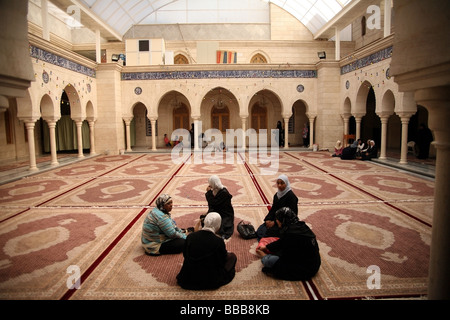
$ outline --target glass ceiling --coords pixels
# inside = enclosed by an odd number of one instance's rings
[[[80,2],[122,36],[134,25],[143,24],[206,23],[269,23],[269,3],[273,3],[291,14],[303,23],[313,34],[331,19],[346,5],[353,0],[80,0]]]

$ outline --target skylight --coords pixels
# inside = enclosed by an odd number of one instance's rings
[[[112,28],[122,35],[126,33],[133,25],[142,24],[165,24],[188,23],[268,23],[270,19],[269,3],[273,3],[291,14],[303,23],[313,34],[317,31],[347,5],[352,0],[206,0],[80,0],[84,5]]]

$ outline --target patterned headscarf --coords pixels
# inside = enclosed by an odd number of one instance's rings
[[[280,221],[282,223],[281,232],[282,232],[287,229],[287,227],[298,222],[299,220],[297,215],[293,210],[288,207],[284,207],[282,208],[277,210],[275,214],[276,220]]]
[[[211,187],[214,197],[218,192],[218,191],[224,188],[219,177],[215,175],[212,175],[208,180],[209,186]]]
[[[287,192],[291,190],[290,183],[287,176],[283,174],[276,179],[279,180],[283,180],[286,185],[286,188],[282,191],[277,190],[277,195],[278,199],[279,199],[284,196]]]
[[[161,194],[156,201],[156,205],[158,209],[165,212],[164,207],[164,205],[173,200],[172,199],[168,194]]]
[[[202,230],[206,230],[211,232],[216,233],[220,230],[221,224],[221,215],[216,212],[209,212],[206,216],[204,220],[204,226],[202,229]]]

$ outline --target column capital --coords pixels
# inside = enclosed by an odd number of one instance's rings
[[[310,119],[314,119],[318,116],[317,115],[316,113],[306,112],[307,117]]]
[[[122,117],[122,118],[126,125],[130,125],[131,121],[132,121],[133,117]]]

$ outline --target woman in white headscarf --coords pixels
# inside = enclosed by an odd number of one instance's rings
[[[279,228],[275,221],[275,212],[279,209],[286,207],[290,208],[297,216],[298,212],[298,199],[292,190],[290,184],[288,177],[283,174],[277,178],[276,183],[277,187],[277,191],[274,195],[272,205],[268,213],[264,219],[264,223],[259,226],[257,230],[257,235],[258,241],[264,237],[279,237]]]
[[[228,239],[233,234],[234,228],[234,210],[231,202],[232,196],[229,192],[226,187],[224,187],[219,177],[213,174],[208,180],[208,185],[207,190],[205,194],[206,199],[208,203],[208,212],[216,212],[220,214],[222,222],[219,232],[217,233],[225,239]]]
[[[221,216],[216,212],[211,212],[204,218],[204,227],[199,231],[190,234],[187,238],[183,253],[184,259],[183,265],[177,276],[177,282],[182,288],[196,290],[209,289],[207,290],[216,289],[232,281],[235,275],[235,267],[237,259],[235,253],[227,252],[224,240],[216,234],[221,228]]]

